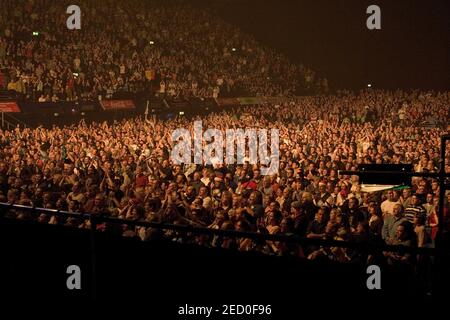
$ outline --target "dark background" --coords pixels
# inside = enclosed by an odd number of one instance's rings
[[[343,303],[339,310],[352,307],[356,301],[370,301],[377,304],[383,301],[426,300],[412,280],[412,274],[404,269],[396,270],[388,266],[381,266],[381,290],[368,290],[366,284],[368,276],[365,265],[355,264],[340,264],[324,261],[313,261],[288,257],[267,256],[256,252],[240,252],[178,244],[171,241],[153,241],[143,242],[137,239],[122,237],[112,232],[91,234],[90,230],[51,225],[43,225],[27,221],[4,219],[0,210],[0,291],[1,301],[47,301],[46,307],[63,299],[74,303],[81,300],[105,301],[110,303],[109,309],[147,312],[150,317],[156,313],[165,315],[164,319],[201,319],[201,317],[176,317],[178,306],[186,304],[217,306],[224,304],[272,304],[274,311],[271,317],[245,317],[249,319],[289,319],[288,315],[303,315],[307,305],[309,310],[314,310],[311,305],[319,304],[328,307],[335,302]],[[435,282],[434,298],[446,296],[448,262],[442,264]],[[69,265],[78,265],[81,270],[81,290],[68,290],[66,286],[68,275],[66,271]],[[331,308],[330,312],[338,311]]]
[[[295,60],[303,63],[318,73],[319,77],[328,78],[330,88],[360,89],[370,83],[374,88],[393,89],[399,88],[446,89],[450,88],[449,61],[450,1],[444,0],[370,0],[248,0],[225,0],[207,1],[197,0],[196,5],[207,8],[213,8],[225,19],[253,35],[261,42],[275,48]],[[373,3],[381,8],[381,30],[370,30],[366,28],[366,8]]]

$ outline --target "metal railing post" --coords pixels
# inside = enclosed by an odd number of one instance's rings
[[[96,298],[96,253],[95,236],[95,232],[97,227],[97,223],[96,218],[95,216],[91,214],[89,218],[90,224],[90,234],[91,256],[91,268],[92,276],[91,281],[92,279],[91,288],[91,298],[94,299]]]
[[[445,179],[447,175],[445,170],[446,160],[446,144],[449,139],[450,141],[450,135],[446,134],[448,135],[441,136],[441,149],[439,175],[439,199],[438,222],[438,228],[436,236],[438,240],[436,244],[438,246],[440,246],[440,242],[442,242],[442,239],[444,227],[444,211],[445,191],[446,193],[445,186]]]

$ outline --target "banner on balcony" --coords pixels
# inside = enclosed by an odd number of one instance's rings
[[[135,109],[135,105],[133,101],[134,100],[104,100],[100,101],[100,103],[101,107],[105,110],[118,110]]]
[[[11,113],[17,113],[21,112],[21,111],[17,103],[15,102],[1,102],[0,100],[0,112]]]

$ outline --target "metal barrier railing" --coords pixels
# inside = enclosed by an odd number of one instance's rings
[[[86,213],[77,213],[58,210],[34,207],[4,203],[0,202],[0,225],[5,221],[18,221],[17,219],[5,217],[5,213],[7,213],[11,210],[24,211],[43,214],[50,216],[72,217],[82,219],[89,219],[90,223],[89,231],[90,237],[90,263],[92,276],[90,293],[92,298],[96,300],[97,294],[97,250],[98,252],[96,236],[101,232],[97,230],[97,226],[102,223],[111,223],[132,226],[139,226],[164,230],[171,230],[188,234],[199,235],[207,235],[240,239],[247,238],[257,241],[265,241],[291,243],[299,245],[299,248],[307,248],[308,246],[335,247],[355,249],[364,255],[375,253],[388,252],[396,252],[402,254],[406,253],[427,256],[433,256],[440,259],[433,259],[435,265],[440,264],[440,261],[449,260],[450,254],[450,250],[442,246],[438,248],[426,248],[408,247],[400,245],[383,245],[369,242],[357,242],[307,238],[294,235],[278,234],[268,234],[252,232],[247,232],[180,225],[161,222],[136,221],[116,218],[104,214]],[[40,224],[36,220],[35,224]],[[57,227],[64,228],[62,225]]]
[[[295,243],[300,245],[309,246],[339,247],[357,249],[367,252],[377,252],[384,251],[408,253],[423,254],[438,256],[446,255],[450,256],[450,251],[443,248],[428,248],[424,247],[420,248],[397,245],[377,244],[370,242],[358,242],[324,239],[313,239],[294,235],[272,234],[216,229],[183,225],[179,225],[162,222],[154,222],[130,220],[122,219],[101,214],[83,213],[77,213],[59,210],[4,203],[0,202],[0,218],[6,212],[13,209],[17,210],[42,213],[49,216],[53,215],[57,215],[65,217],[73,217],[91,220],[90,228],[95,233],[97,225],[105,222],[109,223],[122,224],[130,226],[139,226],[158,229],[188,232],[193,234],[214,235],[225,237],[238,238],[248,238],[253,240],[272,241],[276,241],[290,243]]]
[[[20,125],[25,128],[30,127],[26,123],[15,117],[10,114],[3,112],[1,112],[1,126],[2,128],[6,127],[7,129],[8,130],[13,129],[17,126],[15,125]]]

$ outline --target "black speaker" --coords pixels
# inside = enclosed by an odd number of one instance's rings
[[[358,167],[358,171],[360,171],[359,180],[361,184],[403,185],[411,186],[411,175],[413,168],[413,164],[360,164]],[[370,172],[372,171],[376,171],[376,173]]]

